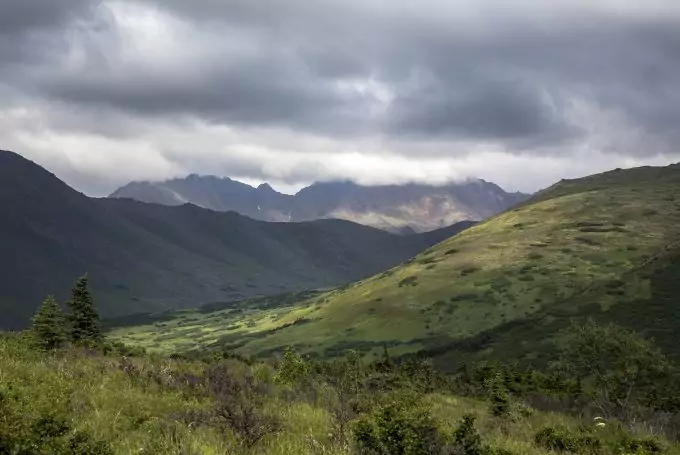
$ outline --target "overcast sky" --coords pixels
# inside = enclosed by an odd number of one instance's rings
[[[533,191],[559,180],[614,168],[680,162],[680,3],[675,0],[277,0],[0,0],[0,149],[11,149],[41,164],[78,189],[92,195],[105,195],[131,180],[154,180],[194,173],[224,175],[254,183],[266,181],[287,192],[316,180],[348,178],[364,184],[397,183],[412,181],[440,183],[477,175],[511,190]]]

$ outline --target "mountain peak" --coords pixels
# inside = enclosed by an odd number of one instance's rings
[[[33,166],[39,168],[40,166],[28,159],[14,152],[6,150],[0,150],[0,164],[3,166],[1,167],[7,169],[7,166],[14,165]],[[48,171],[42,169],[46,172]]]
[[[135,185],[123,187],[111,196],[129,198],[166,205],[179,205],[190,202],[196,205],[218,211],[234,211],[257,220],[283,222],[299,222],[330,218],[339,218],[398,233],[414,231],[422,232],[436,229],[466,220],[482,220],[525,200],[529,196],[519,193],[507,193],[495,184],[479,179],[470,179],[446,185],[431,185],[415,183],[371,186],[361,185],[349,179],[343,179],[317,182],[293,195],[279,193],[267,182],[255,187],[227,178],[192,174],[184,179],[174,179],[148,187]]]
[[[40,199],[47,200],[58,195],[84,196],[67,185],[51,172],[32,161],[12,151],[0,150],[0,192],[0,196],[11,194],[15,195],[22,192],[36,199]]]
[[[193,173],[184,178],[179,177],[171,180],[172,181],[208,182],[232,182],[241,183],[234,180],[229,177],[225,176],[208,175],[204,175],[196,173]]]

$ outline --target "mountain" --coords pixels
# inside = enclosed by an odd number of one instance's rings
[[[270,223],[254,220],[233,212],[216,212],[188,204],[172,207],[121,199],[93,199],[73,190],[48,171],[12,152],[0,151],[0,209],[3,215],[0,235],[0,328],[23,327],[47,293],[55,293],[63,302],[74,279],[87,271],[103,316],[111,316],[163,309],[189,307],[212,301],[228,301],[269,294],[336,285],[364,277],[402,261],[450,235],[450,230],[464,229],[468,223],[421,235],[400,236],[342,220],[324,220],[302,223]]]
[[[166,205],[181,205],[188,202],[206,208],[219,211],[234,211],[252,218],[267,221],[292,221],[296,222],[332,218],[343,219],[397,233],[424,232],[444,227],[465,220],[482,220],[527,199],[528,195],[520,193],[507,193],[495,184],[480,180],[444,186],[412,185],[360,186],[351,182],[334,182],[316,183],[293,195],[278,193],[269,184],[262,184],[256,188],[230,179],[207,176],[190,175],[186,178],[169,180],[162,182],[133,182],[115,191],[110,198],[126,198]]]
[[[247,354],[264,354],[290,345],[317,355],[332,355],[350,348],[376,353],[386,345],[396,354],[420,351],[433,357],[440,368],[448,368],[467,358],[517,358],[539,363],[550,357],[555,334],[572,321],[588,317],[604,323],[615,322],[651,337],[674,358],[680,360],[677,338],[680,325],[680,164],[663,167],[646,167],[608,172],[580,179],[562,181],[534,196],[531,200],[468,229],[432,247],[408,261],[372,277],[274,309],[255,303],[247,310],[248,329],[241,328],[242,315],[224,310],[202,313],[192,323],[205,329],[204,345],[224,344]],[[158,337],[171,341],[184,327],[177,319],[153,337],[147,328],[134,328],[135,335],[159,343]],[[276,324],[270,324],[272,312],[279,315]],[[130,333],[120,329],[117,333],[123,337]]]

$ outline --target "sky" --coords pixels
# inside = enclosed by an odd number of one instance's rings
[[[667,164],[680,161],[680,1],[671,0],[190,0],[0,0],[0,148],[15,151],[49,169],[75,188],[93,196],[104,196],[131,180],[160,180],[194,173],[227,176],[255,184],[265,181],[288,193],[314,181],[349,179],[365,185],[417,182],[440,184],[478,176],[512,191],[535,191],[563,178],[572,178],[619,167]]]

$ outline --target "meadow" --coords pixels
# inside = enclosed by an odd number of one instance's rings
[[[102,349],[71,346],[47,353],[33,347],[28,334],[0,336],[0,453],[15,454],[279,454],[546,454],[557,453],[616,454],[680,453],[680,448],[653,426],[623,424],[614,419],[598,420],[586,401],[569,401],[564,384],[551,385],[537,373],[513,373],[509,370],[482,368],[458,377],[438,375],[427,362],[394,363],[387,357],[375,363],[361,362],[353,352],[338,361],[316,363],[289,351],[277,361],[257,362],[226,356],[193,357],[151,355],[113,343]]]

